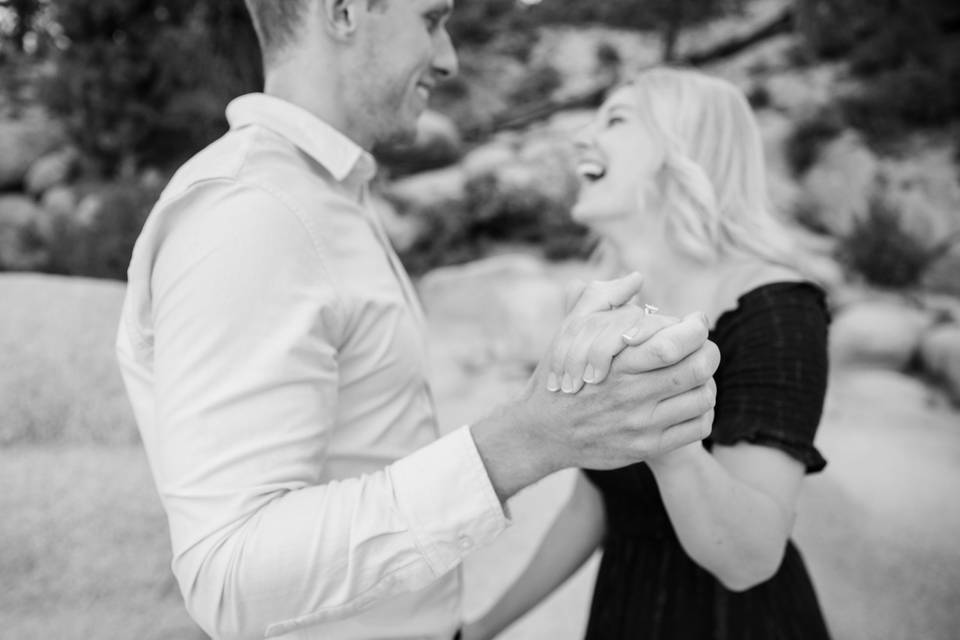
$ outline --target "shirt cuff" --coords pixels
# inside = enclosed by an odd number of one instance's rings
[[[495,539],[510,523],[510,518],[499,501],[467,425],[459,429],[399,460],[387,468],[399,510],[409,524],[418,546],[435,575],[439,577],[459,565],[463,557],[477,547]]]

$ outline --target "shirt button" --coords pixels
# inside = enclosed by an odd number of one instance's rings
[[[459,543],[459,547],[462,551],[466,551],[472,548],[474,542],[467,535],[460,536],[458,541]]]

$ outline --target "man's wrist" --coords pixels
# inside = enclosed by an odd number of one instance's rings
[[[502,503],[521,490],[563,467],[552,460],[547,449],[538,443],[534,435],[537,427],[530,422],[535,418],[526,414],[520,401],[502,407],[494,414],[471,425],[471,433],[492,485]]]

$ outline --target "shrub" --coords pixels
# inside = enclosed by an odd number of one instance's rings
[[[909,232],[903,223],[902,215],[879,195],[872,199],[868,212],[862,219],[856,220],[850,232],[838,243],[838,256],[843,263],[870,283],[878,286],[894,288],[914,287],[920,285],[927,271],[950,250],[952,239],[932,246],[922,241]]]
[[[255,36],[242,3],[231,0],[174,0],[170,2],[111,0],[59,0],[51,5],[52,19],[58,26],[64,46],[52,57],[56,70],[43,84],[40,96],[51,110],[62,117],[77,144],[100,165],[102,175],[114,175],[123,163],[175,165],[227,129],[222,110],[230,98],[261,86],[261,68]]]
[[[823,146],[839,135],[845,129],[842,119],[834,109],[826,109],[821,111],[814,116],[798,123],[786,141],[785,153],[788,164],[794,176],[799,177],[805,174],[816,162]]]
[[[50,272],[59,274],[125,280],[127,269],[136,239],[151,209],[159,195],[159,187],[145,187],[140,182],[129,180],[90,188],[87,196],[81,203],[81,209],[87,208],[82,220],[79,216],[56,218],[50,247]]]

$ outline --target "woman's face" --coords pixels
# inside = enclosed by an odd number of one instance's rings
[[[633,217],[646,212],[638,211],[655,185],[656,176],[664,162],[665,152],[662,145],[641,116],[634,89],[626,86],[613,93],[599,110],[593,123],[577,137],[578,159],[577,169],[581,179],[581,190],[572,211],[574,219],[602,231],[606,223]]]

